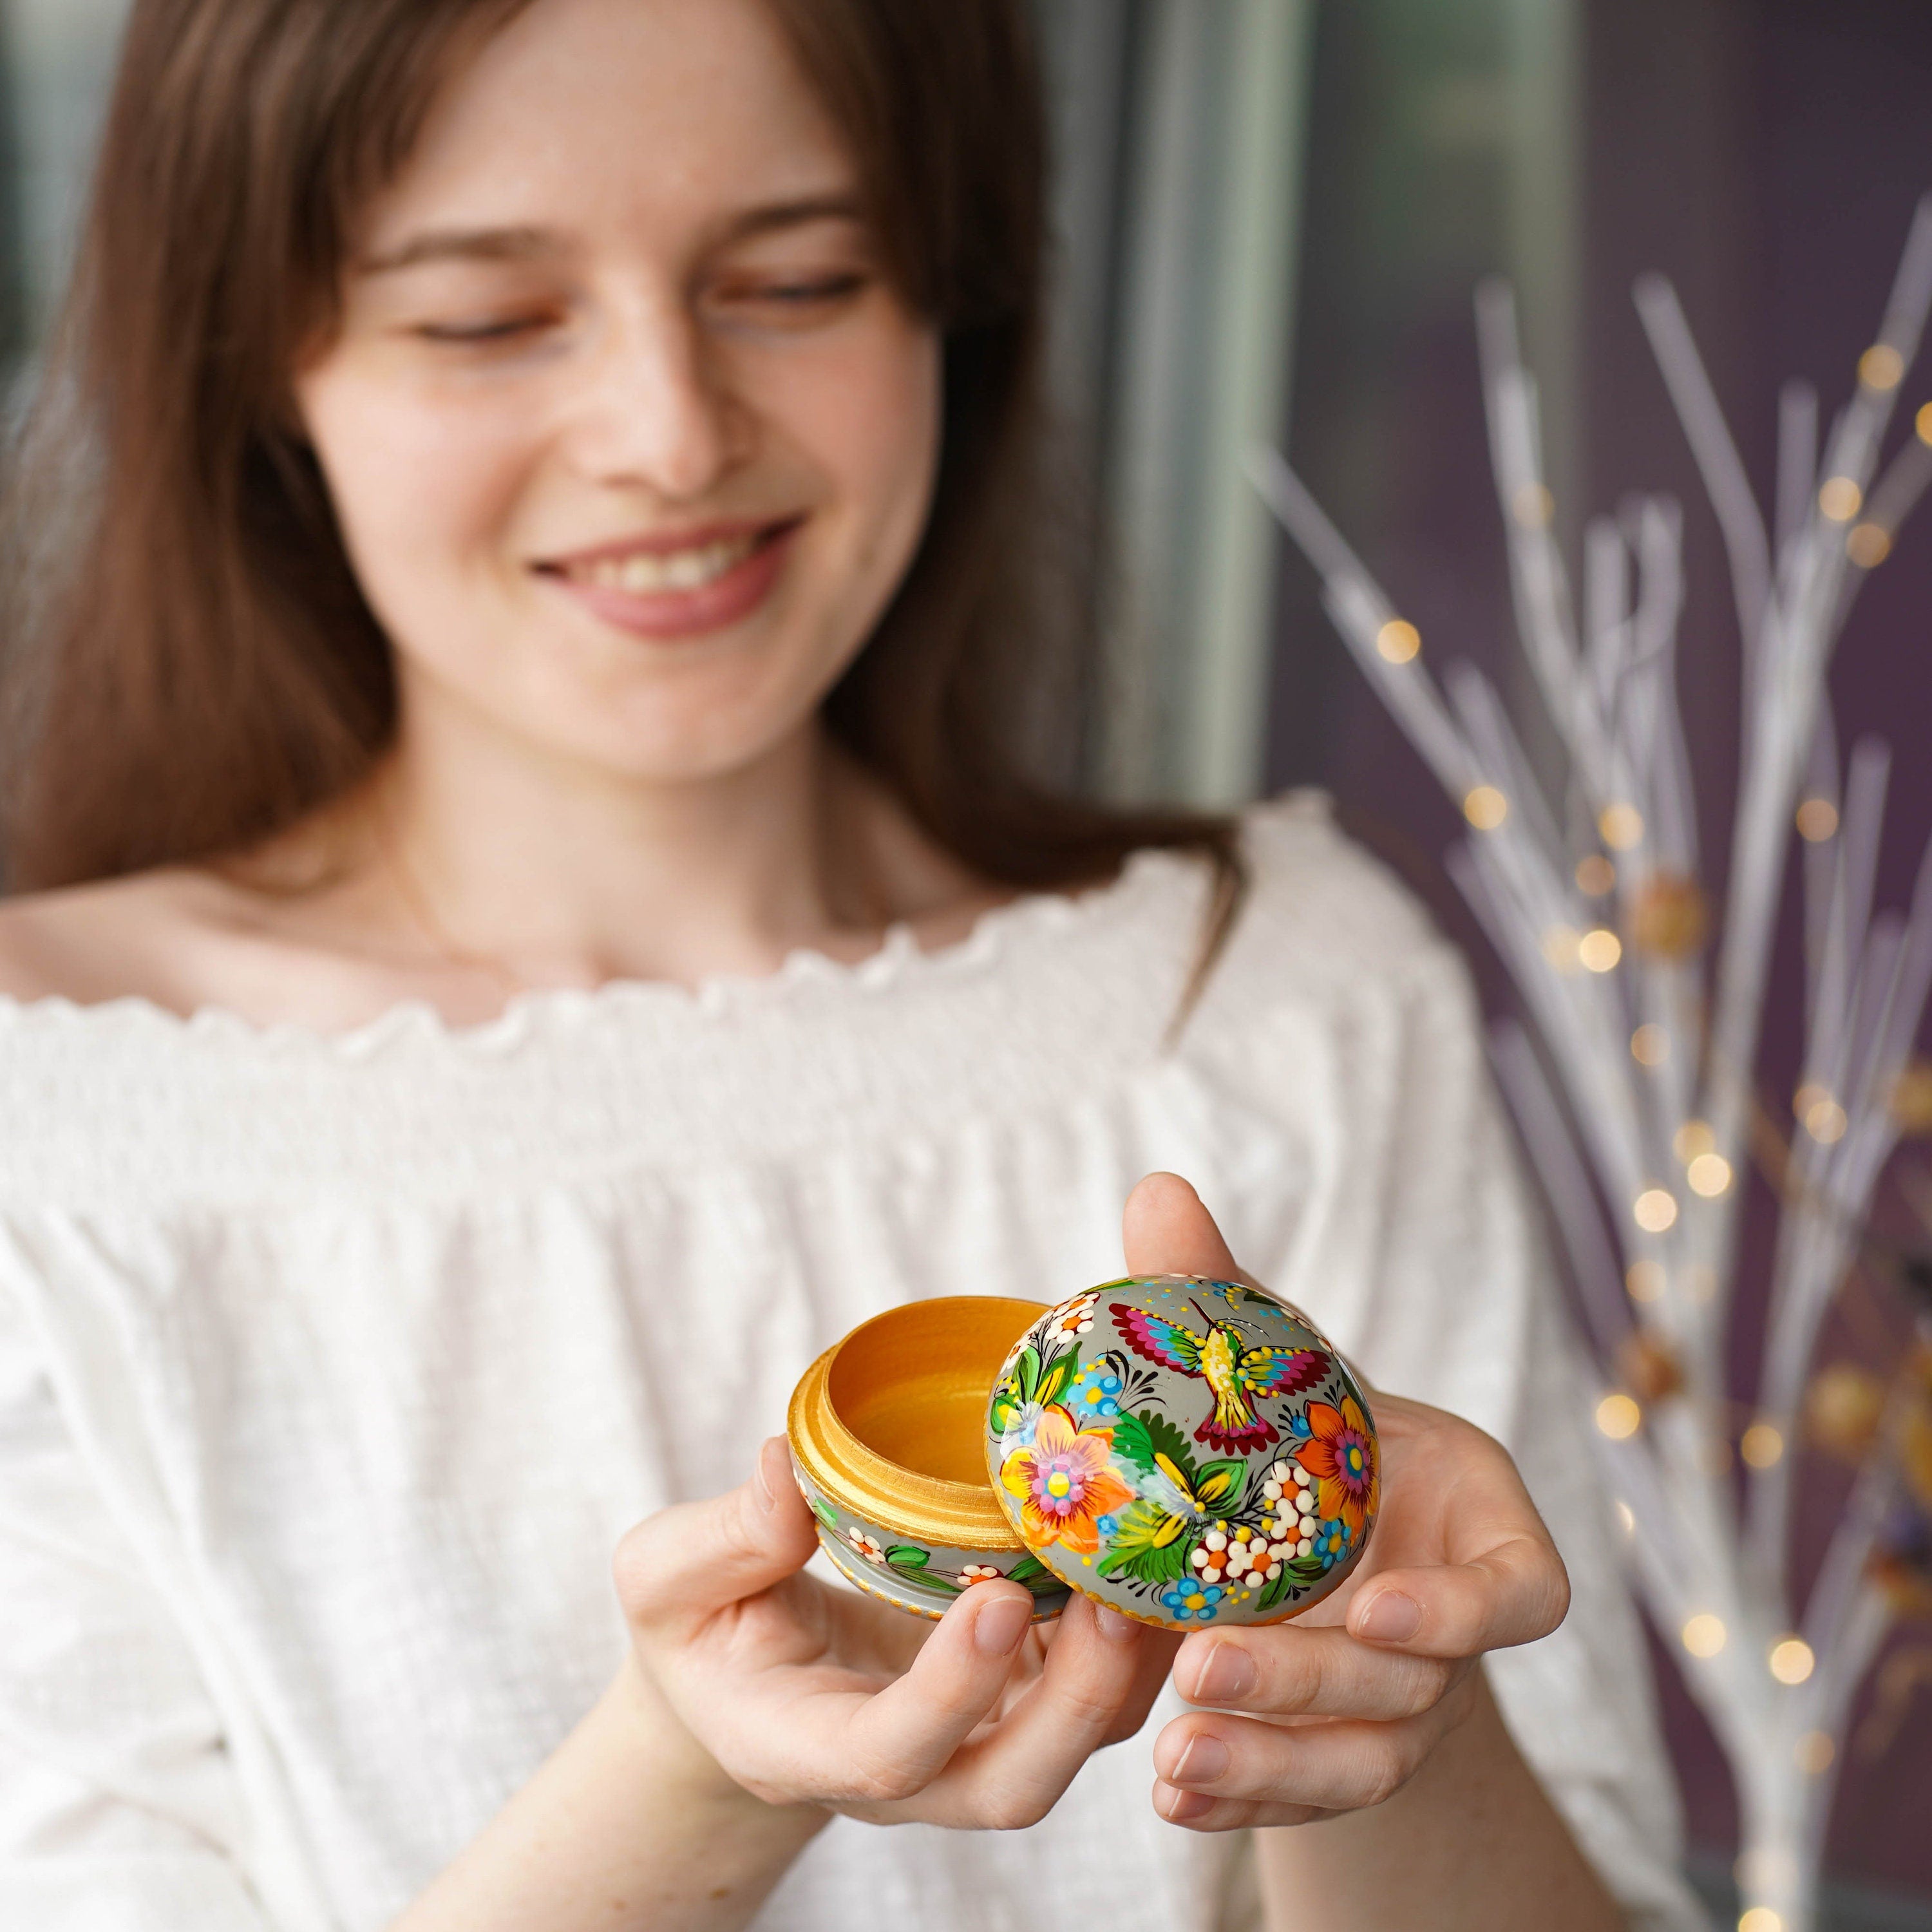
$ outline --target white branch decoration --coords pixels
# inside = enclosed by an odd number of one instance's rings
[[[1873,1564],[1903,1490],[1898,1443],[1919,1391],[1900,1378],[1802,1608],[1792,1594],[1792,1469],[1820,1325],[1858,1249],[1875,1189],[1899,1137],[1894,1104],[1932,987],[1932,847],[1904,916],[1871,906],[1889,754],[1872,742],[1855,747],[1841,786],[1824,676],[1858,590],[1932,478],[1932,403],[1888,468],[1880,454],[1932,304],[1932,196],[1919,204],[1883,322],[1819,460],[1816,397],[1796,384],[1782,398],[1775,538],[1766,525],[1673,290],[1658,276],[1638,283],[1636,303],[1724,536],[1743,644],[1741,772],[1714,987],[1708,986],[1693,782],[1676,689],[1676,626],[1682,600],[1681,516],[1668,500],[1643,498],[1587,527],[1580,619],[1558,542],[1540,447],[1537,386],[1521,361],[1510,292],[1491,283],[1477,297],[1492,463],[1507,529],[1520,644],[1569,764],[1561,807],[1544,796],[1497,692],[1466,664],[1431,677],[1420,640],[1278,453],[1257,454],[1252,481],[1324,579],[1325,607],[1358,663],[1474,830],[1448,863],[1514,978],[1541,1051],[1519,1027],[1498,1028],[1494,1058],[1565,1246],[1600,1366],[1598,1432],[1638,1585],[1660,1629],[1679,1640],[1686,1678],[1729,1756],[1744,1820],[1740,1880],[1748,1932],[1813,1932],[1823,1831],[1850,1703],[1892,1621]],[[1744,1174],[1763,1120],[1755,1096],[1766,987],[1794,811],[1804,839],[1807,984],[1804,1072],[1783,1192],[1764,1352],[1740,1506],[1726,1360]]]

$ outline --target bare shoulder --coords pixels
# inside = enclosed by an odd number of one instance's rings
[[[178,964],[207,928],[220,888],[206,877],[178,868],[16,896],[0,902],[0,994],[21,1001],[60,997],[87,1004],[132,995],[173,1004]]]

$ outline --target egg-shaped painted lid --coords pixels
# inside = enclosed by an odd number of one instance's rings
[[[1336,1352],[1303,1314],[1241,1284],[1184,1275],[1127,1278],[1085,1292],[1047,1310],[1028,1328],[1004,1361],[987,1411],[986,1460],[995,1494],[1029,1551],[1072,1588],[1139,1621],[1172,1628],[1273,1622],[1298,1615],[1338,1588],[1359,1560],[1373,1526],[1379,1497],[1379,1456],[1372,1420],[1361,1390]]]

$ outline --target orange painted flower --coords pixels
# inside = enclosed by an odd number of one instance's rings
[[[1022,1504],[1024,1538],[1030,1546],[1057,1543],[1076,1552],[1090,1554],[1098,1550],[1097,1519],[1131,1503],[1134,1493],[1111,1466],[1112,1428],[1079,1430],[1065,1408],[1052,1406],[1040,1412],[1030,1442],[1016,1448],[1005,1458],[1001,1468],[1002,1486]]]
[[[1310,1403],[1305,1418],[1311,1435],[1294,1452],[1296,1459],[1315,1480],[1319,1516],[1344,1522],[1358,1544],[1376,1513],[1378,1499],[1378,1465],[1376,1445],[1361,1408],[1352,1396],[1345,1396],[1340,1412],[1324,1402]]]

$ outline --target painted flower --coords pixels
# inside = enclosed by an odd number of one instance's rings
[[[1080,1294],[1066,1304],[1053,1316],[1048,1326],[1047,1339],[1050,1344],[1068,1340],[1090,1331],[1094,1324],[1094,1312],[1099,1298],[1097,1292]]]
[[[1225,1592],[1221,1587],[1192,1579],[1184,1579],[1170,1586],[1161,1595],[1160,1602],[1174,1620],[1184,1622],[1191,1620],[1210,1621]]]
[[[1352,1396],[1346,1396],[1340,1410],[1325,1402],[1310,1402],[1305,1414],[1310,1437],[1294,1452],[1297,1460],[1313,1479],[1317,1507],[1322,1519],[1338,1519],[1348,1527],[1352,1543],[1359,1540],[1376,1511],[1378,1498],[1378,1472],[1376,1448],[1362,1410]]]
[[[844,1539],[854,1552],[868,1562],[883,1567],[888,1559],[886,1547],[868,1533],[854,1526],[847,1531]]]
[[[1225,1564],[1229,1580],[1235,1582],[1258,1581],[1266,1570],[1269,1544],[1244,1526],[1233,1532],[1228,1544]]]
[[[1005,1574],[993,1565],[974,1563],[964,1565],[958,1574],[962,1586],[969,1588],[980,1582],[1000,1580]]]
[[[1324,1573],[1346,1558],[1354,1545],[1354,1535],[1346,1522],[1338,1518],[1322,1522],[1312,1540],[1312,1553],[1318,1557]]]
[[[1076,1376],[1069,1391],[1072,1412],[1082,1421],[1110,1419],[1118,1415],[1121,1380],[1103,1361],[1088,1365]]]
[[[1112,1430],[1104,1427],[1080,1430],[1066,1411],[1055,1405],[1042,1411],[1031,1442],[1006,1454],[1000,1473],[1003,1487],[1022,1504],[1023,1538],[1030,1546],[1056,1543],[1075,1551],[1090,1555],[1100,1548],[1099,1520],[1133,1501],[1132,1492],[1111,1466]]]
[[[1200,1581],[1210,1584],[1219,1584],[1228,1569],[1230,1539],[1224,1523],[1218,1523],[1208,1530],[1191,1554],[1190,1561]]]

